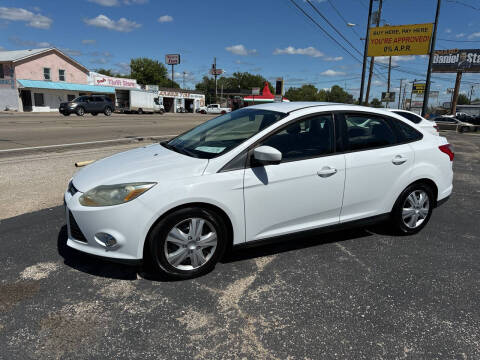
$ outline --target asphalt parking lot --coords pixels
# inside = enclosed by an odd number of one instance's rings
[[[480,358],[480,165],[480,135],[443,133],[453,144],[456,156],[455,163],[454,191],[450,200],[435,211],[429,224],[419,235],[403,237],[391,236],[387,228],[357,229],[234,252],[220,263],[213,272],[197,279],[177,282],[162,282],[137,268],[113,264],[84,256],[66,247],[66,231],[63,207],[57,206],[0,220],[0,262],[3,268],[0,286],[0,359],[96,359],[100,358],[133,359],[474,359]],[[5,199],[1,207],[12,206]]]

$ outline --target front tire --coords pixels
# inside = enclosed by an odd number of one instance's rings
[[[110,116],[112,113],[112,109],[110,107],[106,107],[104,111],[104,115],[106,116]]]
[[[77,107],[76,112],[77,116],[84,116],[85,112],[84,108],[82,107]]]
[[[227,242],[227,232],[225,224],[219,216],[211,211],[200,208],[184,208],[169,214],[154,226],[147,239],[149,248],[150,262],[153,270],[162,276],[172,279],[188,279],[202,275],[212,270],[225,251]]]
[[[430,219],[435,202],[434,193],[428,185],[420,183],[414,183],[406,188],[400,195],[396,202],[391,215],[392,224],[397,232],[401,234],[408,235],[415,234],[424,228]]]

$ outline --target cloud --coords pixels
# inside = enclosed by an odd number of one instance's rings
[[[113,20],[102,14],[101,14],[96,17],[91,19],[84,19],[84,22],[88,25],[97,27],[101,27],[116,31],[123,32],[129,32],[137,28],[141,27],[141,25],[133,21],[128,20],[125,18],[121,18],[117,21]]]
[[[68,48],[60,48],[59,50],[71,57],[76,56],[80,56],[84,54],[79,50],[76,50]]]
[[[116,0],[87,0],[90,2],[95,3],[102,6],[108,7],[119,6],[123,4],[126,5],[144,4],[148,2],[148,0],[122,0],[124,1]]]
[[[471,34],[468,36],[468,39],[472,39],[480,37],[480,32],[476,32]]]
[[[40,29],[49,29],[53,21],[53,20],[39,13],[36,14],[32,12],[22,8],[14,8],[0,7],[0,19],[3,19],[11,21],[22,21],[26,22],[28,26]]]
[[[321,75],[328,76],[341,76],[346,75],[346,73],[341,71],[337,71],[330,69],[327,70],[319,74]]]
[[[392,66],[397,66],[398,62],[407,61],[412,61],[416,59],[416,56],[412,55],[409,55],[405,56],[392,56]],[[389,61],[389,57],[387,56],[383,56],[379,57],[375,57],[375,62],[377,62],[381,64],[387,64],[388,66]],[[422,58],[426,58],[426,56],[419,56]]]
[[[273,54],[276,55],[286,54],[291,55],[305,55],[313,57],[320,57],[324,56],[324,54],[315,48],[310,46],[311,47],[301,48],[296,48],[292,46],[288,46],[288,47],[284,49],[280,49],[278,48],[274,50]]]
[[[173,20],[174,20],[172,16],[168,15],[163,15],[158,18],[158,22],[163,23],[169,22],[173,22]]]
[[[343,57],[342,56],[339,56],[335,57],[327,57],[323,59],[326,61],[339,61],[343,60]]]
[[[83,45],[84,44],[87,45],[95,44],[96,42],[96,40],[94,39],[85,39],[81,41]]]
[[[449,34],[453,31],[449,28],[447,28],[445,31],[445,33]]]
[[[257,53],[257,50],[255,49],[247,49],[244,45],[238,44],[240,45],[233,45],[225,48],[225,50],[234,54],[237,55],[243,56],[252,55]]]
[[[38,42],[30,40],[25,40],[15,36],[11,36],[13,37],[9,37],[9,41],[14,44],[16,45],[33,48],[45,48],[50,47],[53,45],[51,43],[44,41]]]
[[[100,52],[98,51],[94,51],[88,54],[95,57],[106,57],[108,58],[113,56],[112,54],[107,51]]]
[[[467,34],[463,33],[458,33],[460,34],[456,34],[455,37],[457,38],[461,38],[465,36]]]
[[[131,71],[130,64],[125,62],[122,62],[115,64],[116,68],[117,68],[119,73],[123,75],[130,74]]]

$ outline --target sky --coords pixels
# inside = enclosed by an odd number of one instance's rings
[[[227,76],[237,71],[246,71],[262,75],[271,81],[279,77],[284,77],[286,88],[312,84],[320,88],[328,88],[337,83],[358,98],[361,70],[361,56],[338,36],[305,0],[293,0],[334,37],[341,40],[342,44],[360,61],[356,60],[330,39],[295,7],[290,0],[250,0],[236,1],[214,0],[195,1],[190,0],[0,0],[0,49],[11,50],[55,46],[74,58],[89,69],[108,68],[127,74],[130,58],[147,57],[164,62],[164,54],[181,53],[181,64],[175,67],[176,79],[182,85],[185,71],[185,88],[191,88],[208,72],[215,56],[217,60],[217,67],[225,70]],[[442,0],[436,49],[463,48],[480,48],[480,0]],[[368,0],[311,0],[321,13],[362,53],[368,12]],[[382,22],[392,25],[413,24],[433,22],[437,0],[383,0]],[[391,91],[398,91],[401,78],[408,82],[426,75],[428,56],[404,56],[394,58],[391,80]],[[434,104],[451,99],[445,90],[454,86],[455,74],[433,74],[432,90],[440,90],[440,98],[430,100]],[[376,66],[378,74],[373,77],[372,97],[380,97],[381,92],[386,90],[387,67]],[[464,74],[461,91],[468,92],[474,86],[473,98],[480,97],[480,74]],[[379,63],[388,63],[388,59],[376,58]]]

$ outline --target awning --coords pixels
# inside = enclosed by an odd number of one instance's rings
[[[63,82],[57,82],[37,80],[28,80],[20,79],[16,81],[24,88],[33,88],[46,89],[57,90],[78,91],[83,92],[106,93],[115,93],[115,88],[106,86],[100,86],[84,84],[80,84]]]

